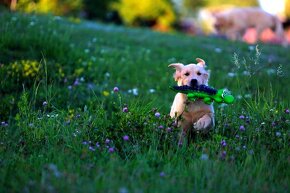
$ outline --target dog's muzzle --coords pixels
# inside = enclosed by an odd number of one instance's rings
[[[190,83],[191,84],[191,88],[192,87],[198,86],[198,82],[197,79],[192,79]]]

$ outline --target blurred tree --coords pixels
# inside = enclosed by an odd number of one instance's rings
[[[184,0],[183,3],[185,8],[189,8],[195,10],[206,5],[206,1],[204,0]]]
[[[18,0],[17,4],[16,5],[16,9],[19,10],[27,12],[28,12],[51,13],[57,15],[78,15],[82,8],[82,0]]]
[[[191,9],[196,9],[202,7],[212,7],[212,6],[216,7],[224,5],[244,6],[258,6],[258,0],[184,0],[184,6]]]
[[[118,1],[116,0],[83,0],[85,16],[89,19],[97,18],[103,20],[109,19],[107,18],[111,16],[109,15],[113,13],[112,12],[110,9],[110,6],[112,3]]]
[[[0,0],[0,5],[4,5],[5,7],[9,7],[11,11],[12,10],[15,10],[16,5],[17,1],[18,0]]]
[[[239,0],[206,0],[208,5],[213,6],[218,6],[223,4],[228,5],[226,4],[230,5],[239,6],[245,7],[243,6],[257,6],[259,5],[258,0],[241,0],[243,1]]]
[[[158,30],[165,31],[170,29],[176,20],[176,14],[174,10],[172,2],[169,0],[138,0],[140,1],[132,0],[120,0],[120,1],[112,4],[112,8],[117,11],[125,24],[133,26],[148,26],[157,28]]]
[[[285,3],[285,15],[289,20],[290,18],[290,0],[286,0]]]

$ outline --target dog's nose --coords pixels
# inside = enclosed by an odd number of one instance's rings
[[[190,82],[192,87],[197,86],[198,81],[196,80],[198,79],[192,79],[191,82]]]

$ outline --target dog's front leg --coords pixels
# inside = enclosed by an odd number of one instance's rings
[[[198,131],[200,131],[207,132],[211,126],[212,127],[214,124],[214,118],[212,114],[206,114],[200,118],[195,124],[194,122],[194,128]]]
[[[185,95],[181,93],[177,93],[175,96],[173,103],[171,107],[171,109],[170,114],[171,118],[176,118],[180,116],[183,112],[185,107],[186,95]]]
[[[181,146],[184,142],[184,140],[188,134],[189,131],[192,127],[192,122],[187,120],[186,120],[183,116],[181,120],[180,120],[178,125],[180,126],[182,130],[181,131],[179,137],[178,145]]]

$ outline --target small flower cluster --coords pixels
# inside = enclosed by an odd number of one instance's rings
[[[226,157],[227,153],[225,149],[227,145],[226,140],[224,139],[220,142],[222,149],[222,150],[220,154],[220,158],[223,160],[227,158]]]
[[[242,123],[239,127],[239,131],[241,132],[245,132],[246,131],[246,127],[245,124],[250,124],[251,120],[250,122],[250,117],[248,116],[246,116],[242,114],[242,115],[239,116],[239,118],[242,122]]]
[[[116,147],[115,149],[114,144],[112,140],[107,138],[106,138],[102,145],[98,142],[93,142],[89,140],[90,141],[83,141],[82,144],[86,146],[88,146],[88,148],[89,150],[94,152],[95,151],[98,149],[100,150],[104,150],[104,148],[107,152],[112,153],[114,153],[116,151]],[[125,135],[122,137],[123,141],[129,141],[130,139],[131,138],[127,135]]]
[[[3,121],[1,122],[1,126],[6,127],[9,125],[7,122]]]
[[[99,142],[94,143],[91,141],[83,141],[82,144],[89,147],[87,148],[91,151],[97,151],[95,150],[100,148],[100,146]]]
[[[85,78],[83,77],[79,77],[81,78],[76,78],[73,83],[73,84],[68,86],[68,88],[67,86],[68,90],[72,90],[73,88],[78,86],[82,84],[81,83],[85,82]],[[67,82],[67,79],[65,79],[64,82]]]
[[[74,131],[72,135],[75,137],[76,137],[81,134],[81,131],[77,129],[75,129],[75,133]]]

